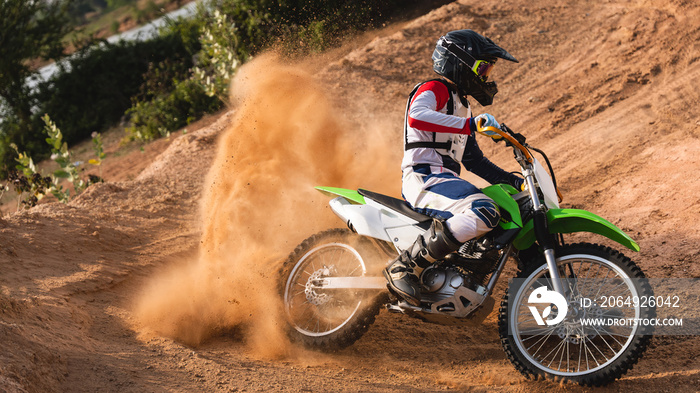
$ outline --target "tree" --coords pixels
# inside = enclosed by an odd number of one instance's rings
[[[23,148],[26,134],[30,132],[31,126],[32,108],[34,104],[33,92],[26,82],[27,78],[31,76],[33,71],[30,65],[35,60],[55,60],[61,57],[64,49],[63,38],[72,29],[66,10],[66,3],[62,0],[0,0],[0,46],[2,53],[0,57],[0,117],[4,118],[2,125],[3,134],[0,142],[6,146],[0,146],[0,150],[6,149],[9,142],[14,142]]]

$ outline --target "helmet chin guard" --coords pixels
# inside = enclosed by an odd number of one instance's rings
[[[463,82],[460,86],[460,94],[472,96],[480,105],[485,106],[492,105],[494,97],[498,91],[496,82],[485,82],[474,76],[467,75],[463,78]]]

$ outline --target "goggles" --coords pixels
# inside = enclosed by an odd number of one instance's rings
[[[441,37],[438,42],[441,46],[454,55],[463,63],[469,67],[475,75],[477,75],[482,81],[486,82],[490,73],[495,65],[495,61],[478,60],[466,51],[452,42],[447,40],[445,37]]]
[[[471,68],[471,69],[483,82],[487,81],[488,77],[495,65],[495,62],[490,62],[483,60],[476,60]]]

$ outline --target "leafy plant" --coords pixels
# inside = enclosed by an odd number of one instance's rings
[[[42,119],[45,124],[44,130],[48,135],[47,142],[51,147],[52,154],[51,157],[60,167],[53,172],[53,186],[51,192],[55,196],[62,202],[67,203],[70,198],[70,191],[64,189],[59,183],[61,179],[66,179],[72,184],[76,195],[85,189],[87,185],[79,175],[77,167],[72,161],[72,155],[63,139],[61,131],[50,118],[47,114]]]
[[[10,170],[8,173],[8,180],[13,186],[17,194],[17,211],[23,205],[27,208],[35,206],[38,202],[51,189],[53,185],[51,177],[44,177],[40,172],[29,155],[24,152],[20,152],[15,144],[10,145],[17,152],[16,162],[17,160],[16,170]]]
[[[10,147],[14,149],[16,153],[17,157],[14,159],[19,163],[16,165],[16,169],[20,170],[24,176],[29,177],[38,172],[37,168],[33,161],[32,157],[25,152],[19,152],[18,146],[11,142]]]
[[[199,64],[193,68],[193,78],[202,85],[207,95],[211,97],[217,96],[222,102],[226,101],[231,78],[236,69],[245,58],[241,58],[239,50],[239,40],[238,29],[235,23],[230,23],[225,16],[218,9],[213,12],[210,20],[206,23],[200,39],[202,47],[199,59]]]
[[[88,162],[93,165],[97,166],[101,178],[101,168],[102,162],[106,156],[104,150],[102,138],[101,134],[97,132],[93,132],[92,135],[93,150],[94,150],[96,158],[88,160]]]
[[[92,184],[104,181],[100,176],[88,175],[87,183],[80,177],[77,164],[72,162],[72,155],[63,139],[62,132],[46,114],[42,119],[45,123],[44,131],[48,136],[45,141],[51,146],[52,158],[59,166],[50,176],[43,176],[30,155],[25,152],[20,152],[16,144],[9,144],[16,152],[17,169],[8,171],[8,180],[18,194],[18,211],[22,204],[27,208],[34,207],[50,191],[60,202],[67,203],[70,199],[70,190],[64,189],[60,182],[65,179],[72,184],[76,195]],[[100,133],[94,133],[93,138],[93,143],[97,159],[89,160],[92,164],[100,166],[105,156]]]

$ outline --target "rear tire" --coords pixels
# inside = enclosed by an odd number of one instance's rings
[[[582,243],[564,246],[557,250],[557,262],[563,278],[576,277],[576,280],[567,280],[567,287],[571,290],[567,302],[567,317],[559,324],[544,325],[538,320],[527,299],[537,286],[545,285],[552,291],[551,283],[547,284],[549,275],[545,259],[542,255],[516,276],[523,281],[513,293],[505,293],[499,312],[499,332],[502,344],[507,356],[517,370],[529,378],[547,378],[559,381],[568,381],[589,386],[602,386],[619,378],[632,368],[642,356],[651,339],[652,328],[642,326],[615,326],[593,327],[580,321],[585,320],[622,320],[628,318],[655,318],[655,308],[644,308],[637,305],[609,308],[601,308],[602,295],[610,296],[611,292],[624,299],[630,296],[653,296],[652,290],[643,273],[633,261],[613,249],[599,245]],[[547,301],[539,307],[550,306],[541,312],[544,319],[549,314],[556,317],[557,310]],[[582,308],[580,300],[585,297],[593,300],[592,306]]]
[[[368,330],[386,299],[375,291],[347,290],[335,290],[319,291],[310,287],[311,281],[322,277],[335,275],[350,276],[365,276],[372,271],[371,267],[378,262],[384,263],[387,259],[369,239],[355,234],[346,229],[331,229],[316,234],[303,241],[289,256],[284,264],[280,273],[280,293],[283,300],[284,314],[288,323],[288,333],[291,340],[312,349],[331,351],[342,349],[354,343]]]

